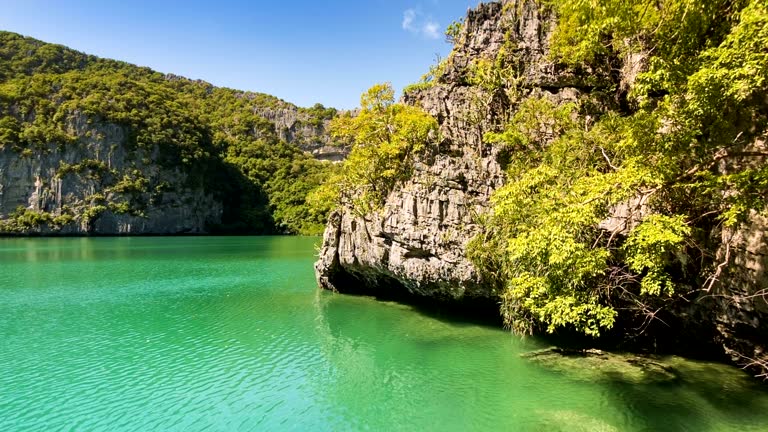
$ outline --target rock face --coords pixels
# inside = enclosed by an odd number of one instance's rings
[[[172,169],[153,162],[158,155],[127,149],[125,129],[113,124],[88,121],[84,116],[76,116],[69,126],[78,138],[78,143],[62,145],[51,143],[46,148],[25,154],[7,148],[0,151],[0,221],[6,225],[3,231],[20,234],[51,234],[51,224],[60,227],[55,233],[68,235],[161,234],[205,233],[209,224],[220,223],[223,204],[204,188],[201,182],[190,173],[177,168]],[[30,214],[46,219],[46,223],[36,223],[12,217],[20,207]],[[9,224],[16,224],[16,229],[9,229]]]
[[[498,304],[499,294],[481,275],[466,256],[468,242],[481,231],[477,218],[490,208],[490,195],[506,181],[503,166],[507,156],[500,149],[481,144],[483,133],[501,124],[526,97],[545,97],[556,103],[573,101],[602,88],[625,88],[631,84],[646,57],[625,59],[626,65],[617,73],[607,70],[562,70],[548,60],[548,41],[556,19],[532,1],[482,4],[470,11],[451,55],[440,68],[432,84],[406,93],[402,102],[422,107],[437,119],[443,141],[415,163],[412,177],[398,186],[389,194],[381,211],[362,215],[345,206],[332,214],[324,235],[322,248],[315,266],[318,282],[324,288],[337,291],[397,296],[404,294],[465,304],[477,300]],[[724,245],[717,255],[727,263],[719,279],[719,292],[704,292],[685,313],[697,342],[718,343],[742,365],[748,362],[741,355],[768,362],[766,327],[768,323],[768,240],[768,220],[755,214],[749,222],[733,232],[722,233]],[[516,99],[510,101],[503,91],[492,95],[470,83],[472,62],[481,59],[494,60],[500,55],[507,55],[523,85]],[[630,226],[637,216],[617,208],[614,216],[605,221]]]
[[[546,97],[556,102],[575,101],[588,83],[571,72],[558,70],[547,58],[549,36],[554,27],[554,19],[532,1],[517,6],[512,2],[483,4],[470,12],[452,53],[430,87],[409,92],[404,97],[404,103],[419,106],[439,120],[442,143],[415,164],[413,177],[390,193],[381,212],[360,216],[347,207],[337,211],[330,218],[316,270],[319,283],[326,289],[385,293],[402,288],[413,294],[451,300],[485,299],[496,303],[497,296],[466,257],[466,245],[480,230],[477,217],[487,209],[492,192],[504,183],[503,156],[497,148],[482,144],[483,133],[503,121],[513,104],[503,95],[489,93],[467,82],[473,62],[478,59],[495,60],[505,46],[509,48],[503,55],[519,69],[525,81],[524,94],[515,103],[527,97]],[[600,74],[594,74],[590,79],[599,80]]]
[[[714,322],[717,332],[717,339],[731,359],[742,364],[757,362],[755,370],[761,367],[768,371],[768,334],[766,328],[768,321],[768,272],[768,218],[754,212],[747,222],[735,229],[723,232],[723,245],[717,254],[725,264],[720,280],[724,283],[713,286],[712,296],[706,295],[703,304],[712,309],[711,318]]]
[[[259,109],[256,113],[273,123],[279,138],[298,147],[304,151],[311,153],[317,159],[337,162],[343,160],[348,153],[348,148],[334,144],[328,132],[331,117],[322,118],[310,116],[307,112],[291,104],[286,103],[278,106]]]
[[[502,172],[492,155],[475,160],[438,154],[434,163],[417,165],[416,172],[411,180],[388,197],[383,214],[358,216],[347,210],[338,211],[332,214],[325,234],[320,259],[316,265],[319,281],[324,288],[354,291],[358,285],[361,291],[396,289],[391,286],[402,285],[413,294],[455,300],[464,297],[492,297],[492,293],[481,283],[474,268],[464,255],[465,243],[479,231],[473,216],[492,191],[502,180]]]
[[[752,364],[754,370],[768,375],[768,216],[768,207],[761,214],[753,210],[742,224],[729,229],[724,229],[718,234],[721,238],[720,246],[716,253],[716,260],[721,271],[719,275],[715,273],[716,281],[699,300],[703,314],[714,325],[716,342],[720,344],[733,361],[743,365]],[[723,161],[718,168],[722,173],[733,173],[745,167],[757,168],[761,165],[768,163],[768,156],[758,158],[734,158],[729,161]],[[768,133],[764,133],[746,146],[746,151],[764,153],[768,152]]]

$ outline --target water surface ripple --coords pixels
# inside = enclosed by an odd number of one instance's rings
[[[768,431],[768,393],[750,383],[739,370],[718,365],[671,359],[681,376],[675,381],[637,384],[614,377],[599,379],[539,366],[520,357],[520,353],[541,347],[535,340],[522,341],[501,330],[448,319],[401,305],[317,291],[312,272],[314,238],[207,237],[177,238],[0,239],[0,431],[244,431],[269,430],[324,431],[363,430],[668,431]]]

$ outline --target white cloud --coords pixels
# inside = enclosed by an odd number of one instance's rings
[[[439,23],[429,20],[422,26],[422,33],[427,37],[433,39],[440,39]]]
[[[401,24],[403,29],[411,33],[418,34],[431,39],[439,39],[441,36],[440,25],[430,17],[423,18],[423,14],[415,9],[411,8],[405,10],[403,14],[403,19]]]
[[[408,9],[403,13],[402,29],[409,31],[414,31],[413,23],[415,19],[417,14],[414,9]]]

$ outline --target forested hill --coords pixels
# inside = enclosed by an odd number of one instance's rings
[[[0,232],[23,234],[148,234],[198,232],[279,233],[317,233],[325,215],[309,212],[305,196],[323,180],[332,166],[313,157],[335,159],[343,157],[344,151],[333,146],[325,127],[337,111],[318,104],[311,108],[301,108],[270,95],[219,88],[208,83],[165,74],[123,62],[100,58],[7,32],[0,32]]]

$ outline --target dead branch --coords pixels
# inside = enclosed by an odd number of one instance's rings
[[[753,294],[745,296],[738,296],[739,299],[750,299],[754,298],[761,297],[767,302],[768,302],[768,288],[760,290]]]
[[[714,274],[708,277],[705,283],[706,288],[703,289],[703,291],[709,293],[713,287],[715,283],[719,281],[719,278],[722,272],[725,267],[730,261],[730,247],[734,236],[732,233],[726,244],[725,256],[723,261],[716,267]]]
[[[615,171],[616,171],[620,169],[613,165],[610,159],[606,153],[603,147],[601,147],[603,146],[599,147],[604,158],[608,164],[610,168],[611,168]]]
[[[768,356],[758,359],[753,358],[742,354],[734,350],[726,348],[726,353],[730,355],[734,355],[738,357],[741,361],[737,361],[741,366],[743,370],[756,369],[761,371],[754,376],[764,380],[768,380]]]

